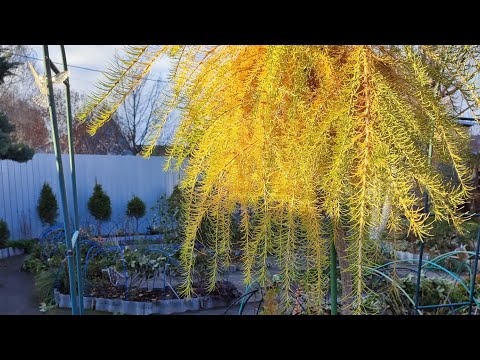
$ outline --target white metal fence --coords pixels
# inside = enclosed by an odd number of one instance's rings
[[[128,200],[134,195],[139,196],[147,205],[147,215],[140,222],[138,231],[145,231],[151,220],[153,213],[151,209],[162,194],[170,195],[180,178],[180,173],[171,171],[163,171],[165,157],[153,157],[146,159],[136,156],[100,155],[75,155],[77,178],[77,187],[80,221],[82,226],[96,223],[88,212],[87,203],[96,181],[102,185],[105,192],[110,196],[112,208],[112,217],[110,222],[102,225],[102,233],[111,233],[129,226],[125,213]],[[48,182],[56,195],[59,206],[59,214],[57,221],[62,223],[62,207],[59,192],[55,158],[53,154],[35,154],[32,160],[25,163],[18,163],[8,160],[0,160],[0,219],[4,219],[8,224],[12,239],[38,237],[46,226],[42,225],[36,209],[39,196],[43,183]],[[68,155],[62,155],[66,183],[70,218],[73,216],[73,200],[71,192],[71,181]]]

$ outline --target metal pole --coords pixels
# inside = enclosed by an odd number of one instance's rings
[[[420,246],[420,251],[418,267],[417,272],[416,291],[415,294],[415,310],[418,312],[419,301],[420,295],[421,275],[424,246],[424,242],[422,242]]]
[[[421,274],[423,257],[424,249],[424,243],[422,240],[420,247],[419,261],[418,265],[417,276],[416,286],[415,299],[415,309],[418,313],[419,300],[420,296]],[[424,199],[424,206],[423,213],[429,213],[429,197],[428,192],[429,191],[425,190]],[[432,143],[430,140],[428,148],[428,165],[431,165],[433,149]]]
[[[469,308],[469,315],[473,314],[472,313],[472,310],[474,298],[475,291],[476,277],[478,269],[478,264],[480,248],[480,226],[477,235],[477,239],[476,250],[474,260],[474,270],[472,275],[470,287]]]
[[[67,131],[71,176],[73,197],[74,219],[74,229],[79,231],[79,223],[78,204],[76,180],[76,175],[74,155],[73,130],[72,122],[73,122],[71,107],[70,86],[69,81],[64,82],[66,95],[67,123]],[[79,314],[83,315],[84,311],[83,300],[83,278],[81,268],[81,257],[79,241],[76,241],[75,245],[76,267],[77,275],[78,297]],[[68,68],[64,45],[60,45],[63,65],[63,70],[67,72]]]
[[[72,310],[72,315],[77,315],[77,308],[74,273],[75,273],[72,255],[73,255],[71,240],[71,231],[68,212],[68,208],[66,195],[66,191],[60,145],[57,122],[54,98],[53,87],[51,77],[51,70],[49,64],[49,56],[48,45],[43,45],[44,61],[45,71],[47,84],[49,104],[49,113],[51,122],[52,134],[52,138],[56,160],[57,171],[59,180],[60,193],[63,211],[65,237],[65,241],[67,250],[66,255],[68,266],[70,291]]]
[[[337,260],[335,247],[334,240],[332,240],[330,248],[330,282],[331,304],[331,315],[337,315],[337,283],[336,264]]]

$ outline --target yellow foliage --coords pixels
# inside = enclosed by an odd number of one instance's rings
[[[170,91],[162,98],[156,122],[151,129],[150,145],[144,155],[150,155],[167,117],[173,109],[180,109],[180,123],[170,153],[169,165],[178,168],[186,161],[186,174],[181,186],[186,196],[185,210],[186,228],[181,257],[185,272],[184,293],[191,294],[194,244],[203,219],[208,218],[216,224],[206,241],[215,254],[211,263],[211,285],[222,262],[227,264],[230,238],[228,216],[237,205],[241,206],[245,280],[249,283],[255,280],[265,283],[268,277],[267,258],[273,254],[282,270],[283,302],[291,305],[291,289],[303,269],[317,269],[318,281],[308,301],[321,302],[325,287],[324,270],[327,265],[332,219],[346,228],[350,269],[354,276],[355,311],[362,312],[362,294],[365,290],[362,268],[370,261],[374,245],[369,233],[381,222],[379,211],[388,196],[391,205],[388,228],[397,230],[402,226],[401,217],[407,217],[409,228],[420,240],[429,235],[430,223],[422,210],[422,192],[428,191],[436,219],[449,219],[456,227],[462,222],[456,211],[470,192],[469,172],[462,158],[461,150],[466,137],[454,119],[457,109],[441,99],[458,94],[474,106],[478,98],[471,67],[479,59],[477,47],[433,46],[165,46],[151,49],[135,49],[123,64],[135,68],[135,78],[127,84],[134,88],[137,79],[146,74],[152,61],[162,54],[170,56],[173,62]],[[108,106],[102,107],[103,99],[110,96],[105,91],[92,98],[84,113],[85,119],[96,106],[104,110],[92,119],[91,131],[101,126],[128,92],[124,86]],[[459,180],[458,185],[436,173],[428,162],[427,147],[430,142],[434,153],[454,166]],[[122,72],[118,71],[118,78],[110,74],[111,85],[124,84]]]

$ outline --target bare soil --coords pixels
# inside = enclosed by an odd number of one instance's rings
[[[152,290],[134,288],[128,290],[128,300],[133,301],[141,301],[150,302],[164,300],[177,299],[176,294],[168,287],[166,288],[156,288]],[[193,289],[193,297],[197,297],[209,295],[212,296],[227,300],[231,300],[235,299],[241,295],[233,283],[226,281],[218,281],[214,290],[209,294],[204,287],[199,284],[194,284]],[[125,288],[111,286],[107,287],[103,286],[101,287],[95,287],[90,290],[89,296],[114,299],[125,299]],[[180,292],[176,289],[177,294]]]

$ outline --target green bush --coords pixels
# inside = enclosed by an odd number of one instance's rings
[[[36,239],[21,239],[23,240],[18,240],[8,241],[7,246],[10,247],[24,249],[25,253],[29,254],[32,253],[35,247],[38,242]]]
[[[181,234],[183,227],[183,221],[181,209],[184,198],[182,193],[178,186],[175,186],[171,195],[167,199],[166,195],[162,195],[152,210],[154,211],[153,222],[150,227],[149,230],[151,234],[162,234],[166,243],[177,243],[181,242]]]
[[[111,202],[109,197],[103,190],[102,185],[95,183],[94,190],[92,195],[88,201],[88,208],[90,213],[98,222],[98,236],[101,236],[101,222],[110,220],[112,211],[111,206]]]
[[[41,302],[51,302],[53,299],[53,291],[56,280],[56,272],[52,269],[48,270],[42,271],[35,276],[35,292],[37,296]]]
[[[136,219],[136,231],[138,231],[138,221],[141,217],[145,216],[146,211],[146,207],[144,202],[139,198],[139,197],[135,196],[128,202],[127,207],[127,215],[128,217],[132,217]]]
[[[185,197],[178,185],[175,186],[171,195],[167,199],[166,195],[162,195],[154,208],[151,208],[154,212],[152,224],[149,228],[150,234],[162,234],[163,238],[166,243],[181,243],[184,236],[184,215],[182,209]],[[230,222],[232,240],[231,243],[231,252],[229,259],[234,261],[238,260],[240,253],[241,234],[240,229],[240,209],[238,205],[232,215],[231,224]],[[197,234],[197,238],[202,244],[207,244],[206,240],[214,230],[213,223],[205,217],[200,224],[200,228]],[[196,270],[202,279],[205,268],[201,263],[204,259],[200,256],[196,261],[197,265]]]
[[[171,195],[169,196],[168,200],[168,204],[169,212],[175,217],[177,221],[181,221],[181,215],[180,210],[184,201],[184,197],[178,185],[175,185]]]
[[[138,219],[144,216],[145,216],[146,208],[145,204],[139,197],[135,196],[128,202],[127,209],[127,216],[129,217],[133,217]]]
[[[60,292],[65,293],[65,284],[63,284],[65,281],[65,273],[63,269],[58,270],[52,268],[47,270],[39,272],[35,277],[35,292],[40,302],[44,302],[48,305],[54,303],[54,290],[57,286]]]
[[[33,254],[29,254],[25,259],[22,265],[21,271],[25,271],[31,273],[35,275],[46,269],[47,267],[42,260]]]
[[[468,301],[468,293],[461,285],[454,282],[439,278],[423,278],[420,287],[420,296],[423,304],[438,304],[451,303],[464,302]],[[411,298],[414,298],[416,289],[416,280],[411,276],[399,280],[400,286],[408,293]],[[451,310],[447,308],[431,310],[438,314],[442,314]]]
[[[35,153],[34,149],[33,149],[26,145],[22,143],[17,143],[15,144],[11,144],[4,156],[6,159],[10,159],[17,162],[26,162],[32,159]]]
[[[129,280],[131,287],[139,287],[147,281],[157,276],[162,272],[165,265],[166,257],[159,253],[143,253],[140,251],[134,251],[128,250],[124,252],[125,265],[129,274],[133,274]]]
[[[42,188],[38,202],[37,209],[39,216],[41,220],[42,224],[46,224],[53,225],[58,215],[58,205],[57,200],[49,184],[45,182],[42,187]]]
[[[371,292],[366,295],[364,302],[366,313],[386,315],[390,314],[397,315],[411,315],[416,313],[413,303],[416,291],[416,278],[411,273],[407,276],[402,278],[393,277],[398,285],[403,289],[410,299],[410,300],[395,286],[391,283],[380,279],[376,276],[367,277],[366,279]],[[422,277],[420,288],[420,295],[421,303],[425,305],[431,305],[463,302],[467,302],[469,298],[468,293],[462,285],[449,279]],[[453,309],[445,307],[434,309],[423,309],[423,314],[445,315],[451,313]],[[465,307],[461,308],[456,308],[459,314],[465,314]]]
[[[7,224],[4,220],[0,219],[0,248],[3,248],[7,246],[7,240],[8,240],[10,236],[10,232]]]
[[[102,185],[97,183],[94,188],[94,191],[88,202],[88,208],[92,216],[96,219],[102,221],[106,221],[110,220],[112,210],[111,208],[111,204],[109,196],[103,191]]]
[[[8,119],[5,113],[0,112],[0,159],[7,159],[19,162],[25,162],[33,158],[34,153],[33,149],[24,144],[14,143],[11,137],[11,133],[13,133],[15,129],[15,125],[11,124]]]
[[[58,244],[57,251],[51,257],[47,258],[45,255],[45,249],[44,245],[40,245],[39,243],[35,241],[30,252],[26,257],[22,266],[22,270],[36,274],[44,270],[53,269],[58,270],[60,266],[66,266],[65,257],[66,246],[62,243]],[[82,247],[82,257],[86,256],[84,253],[86,250]]]
[[[465,245],[469,251],[474,251],[479,223],[475,220],[471,220],[462,224],[463,234],[460,234],[453,226],[446,221],[440,221],[434,222],[431,230],[432,236],[425,239],[425,248],[429,251],[438,254],[445,253],[453,250],[460,245]]]

